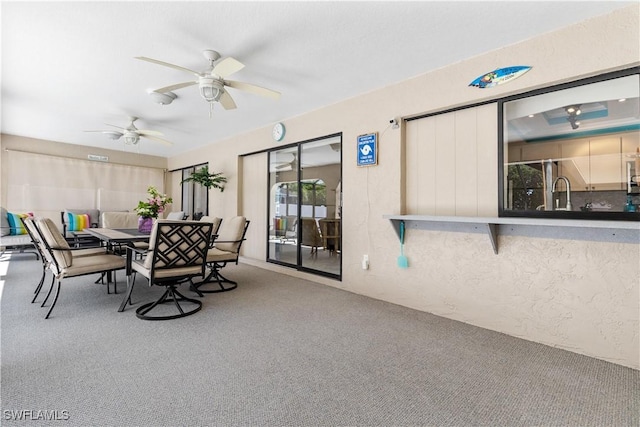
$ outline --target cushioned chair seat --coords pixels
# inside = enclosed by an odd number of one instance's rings
[[[202,267],[178,267],[167,270],[156,270],[153,276],[157,279],[167,278],[171,277],[180,276],[197,275],[202,273]],[[150,270],[144,267],[144,260],[139,261],[137,260],[132,260],[132,269],[137,272],[146,278],[150,278]]]
[[[237,258],[237,254],[228,251],[224,251],[214,247],[208,250],[207,255],[207,263],[214,262],[219,262],[223,261],[234,260]]]
[[[66,277],[72,277],[96,272],[96,264],[99,264],[104,271],[120,269],[125,267],[125,262],[124,258],[115,256],[111,254],[98,254],[87,256],[76,257],[74,253],[72,265],[62,268],[62,274]]]
[[[0,236],[0,246],[4,247],[27,246],[32,246],[32,242],[28,234],[24,234],[22,235],[10,235]]]

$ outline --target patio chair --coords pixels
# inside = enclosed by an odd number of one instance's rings
[[[209,216],[201,216],[199,220],[209,222],[213,224],[212,232],[212,236],[218,234],[222,221],[222,219],[217,217]]]
[[[115,271],[125,267],[125,261],[122,257],[108,253],[85,256],[74,256],[74,253],[53,221],[48,218],[40,218],[36,220],[36,228],[40,234],[40,238],[46,249],[46,255],[49,270],[53,272],[54,280],[42,306],[46,303],[53,289],[55,281],[56,287],[55,296],[47,313],[44,319],[48,319],[58,299],[62,280],[67,278],[99,273],[113,272],[114,286],[115,291]]]
[[[44,283],[46,273],[49,268],[49,262],[46,255],[47,251],[46,247],[40,236],[40,233],[37,229],[36,223],[33,217],[26,217],[21,219],[27,232],[27,233],[39,255],[42,263],[42,274],[39,282],[34,292],[34,296],[31,303],[34,303],[38,296]],[[101,248],[92,248],[88,249],[76,249],[78,250],[71,249],[75,256],[84,256],[98,254],[104,254],[105,250]],[[56,277],[52,277],[53,281]]]
[[[188,216],[184,211],[179,211],[175,212],[171,212],[167,215],[166,219],[171,220],[186,220]]]
[[[311,248],[310,255],[317,255],[317,250],[322,244],[322,240],[316,219],[308,217],[302,217],[301,220],[302,227],[301,234],[301,246],[307,246]]]
[[[242,243],[245,239],[246,234],[250,221],[243,216],[237,216],[223,221],[220,227],[220,233],[214,243],[214,247],[208,250],[206,259],[207,265],[211,270],[209,275],[201,282],[195,283],[193,290],[199,294],[204,293],[215,293],[233,290],[237,287],[237,282],[228,279],[219,272],[229,263],[233,263],[237,264]],[[202,289],[202,286],[214,282],[218,284],[220,289]],[[225,287],[222,283],[227,283],[232,286]]]
[[[217,240],[219,230],[221,226],[222,220],[221,218],[210,216],[201,216],[199,220],[208,222],[212,223],[212,232],[210,241],[209,248],[213,248],[215,243],[216,238]]]
[[[179,285],[197,276],[204,277],[206,265],[206,256],[212,229],[212,223],[200,221],[188,221],[158,220],[154,225],[150,238],[149,250],[143,260],[133,259],[133,253],[140,250],[131,247],[127,247],[127,275],[128,289],[132,289],[130,282],[133,271],[148,279],[149,286],[165,286],[165,292],[155,301],[144,304],[136,309],[136,316],[141,319],[148,320],[168,320],[187,316],[195,313],[201,309],[202,305],[200,301],[188,298],[181,294],[177,289]],[[156,315],[149,315],[151,311],[162,305],[173,303],[178,312],[169,313],[165,310],[157,310],[162,314]],[[192,307],[186,311],[182,306],[185,301]]]

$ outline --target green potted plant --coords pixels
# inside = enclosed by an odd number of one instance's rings
[[[204,166],[191,174],[191,176],[181,181],[181,184],[185,182],[192,182],[197,183],[209,189],[213,188],[218,189],[222,192],[224,191],[224,185],[227,181],[227,177],[224,177],[222,173],[209,173],[208,166]]]

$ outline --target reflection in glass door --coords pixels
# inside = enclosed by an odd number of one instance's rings
[[[189,219],[199,220],[204,215],[208,215],[208,193],[207,188],[199,184],[192,182],[181,182],[182,192],[181,210],[187,214]],[[208,164],[201,164],[198,165],[182,169],[182,180],[190,177],[195,172]]]
[[[268,260],[305,270],[340,278],[341,271],[341,136],[334,136],[286,147],[270,153],[269,162],[269,215]]]
[[[298,146],[270,152],[269,160],[270,164],[269,173],[270,192],[269,197],[269,236],[268,259],[287,264],[297,265],[297,230],[298,208],[297,204],[298,190],[298,174],[297,167],[293,167],[298,154]]]

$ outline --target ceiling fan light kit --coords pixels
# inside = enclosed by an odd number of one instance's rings
[[[124,135],[124,140],[125,144],[130,145],[134,145],[138,143],[139,141],[139,135],[135,132],[131,131],[127,131]]]
[[[222,82],[213,78],[205,77],[201,77],[199,80],[199,87],[200,93],[203,99],[208,102],[218,102],[224,90]]]
[[[168,92],[162,93],[155,91],[151,91],[150,95],[154,102],[155,102],[162,105],[167,105],[172,104],[173,100],[177,98],[176,94],[172,92]]]

